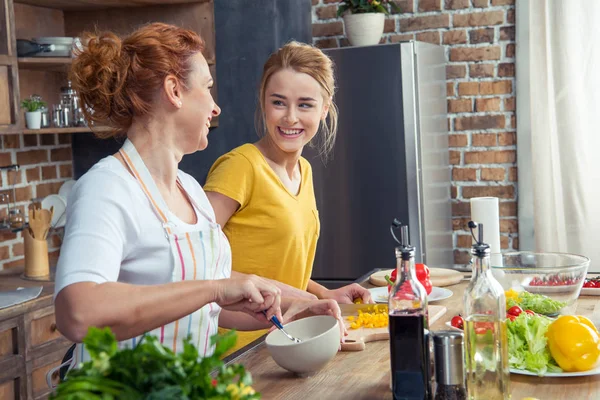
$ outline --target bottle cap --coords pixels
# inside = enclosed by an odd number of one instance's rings
[[[408,226],[401,223],[398,219],[394,219],[390,228],[391,233],[394,239],[400,246],[395,248],[396,258],[400,258],[403,260],[408,260],[414,258],[415,252],[415,247],[409,244],[409,233]],[[394,228],[400,228],[400,239],[397,238],[394,232]]]
[[[475,240],[475,242],[472,246],[471,250],[471,254],[476,257],[483,258],[481,257],[489,256],[491,252],[490,246],[486,243],[484,243],[483,238],[484,226],[480,222],[479,224],[473,221],[469,221],[468,226],[470,228],[472,236]],[[478,228],[478,238],[475,237],[473,229]]]
[[[433,332],[435,366],[436,380],[439,384],[448,385],[464,385],[463,345],[463,332],[445,330]]]

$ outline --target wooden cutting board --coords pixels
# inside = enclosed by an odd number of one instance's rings
[[[458,271],[444,268],[430,268],[430,279],[432,286],[443,287],[453,285],[459,283],[464,277],[463,273]],[[386,286],[387,284],[385,277],[386,275],[390,275],[393,270],[383,270],[375,273],[370,276],[369,281],[372,284],[376,286]]]
[[[341,347],[341,351],[361,351],[365,349],[365,344],[372,341],[385,340],[389,340],[389,334],[388,327],[378,328],[368,328],[350,329],[349,327],[351,322],[347,320],[346,316],[353,315],[359,315],[356,313],[346,313],[342,312],[348,333],[345,339],[345,343],[342,343]],[[434,323],[446,313],[447,309],[443,306],[432,305],[428,307],[429,311],[430,325]]]

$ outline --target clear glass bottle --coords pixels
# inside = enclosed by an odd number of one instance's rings
[[[415,248],[408,244],[408,226],[403,226],[395,220],[395,225],[401,228],[400,240],[395,239],[401,244],[395,250],[397,261],[397,279],[391,290],[389,298],[389,316],[390,350],[393,398],[407,400],[427,400],[432,399],[429,325],[428,320],[427,295],[425,289],[416,277],[414,258]]]
[[[479,237],[471,248],[473,270],[471,280],[464,294],[465,372],[468,400],[499,400],[510,399],[510,375],[509,371],[505,297],[503,289],[499,282],[493,277],[490,265],[490,247],[483,242],[483,225],[479,224]],[[478,225],[472,221],[468,223],[471,231]]]

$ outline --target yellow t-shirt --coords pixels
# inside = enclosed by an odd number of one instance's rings
[[[240,206],[225,225],[224,231],[229,240],[232,251],[232,267],[234,271],[256,275],[276,280],[306,291],[311,274],[320,228],[312,178],[312,170],[309,162],[304,158],[300,157],[301,184],[297,195],[292,194],[283,184],[259,150],[252,144],[245,144],[220,157],[210,169],[204,190],[220,193],[238,202]],[[244,332],[239,333],[238,345],[246,344],[260,336],[264,331],[251,335]]]

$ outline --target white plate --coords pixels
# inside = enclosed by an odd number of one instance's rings
[[[75,180],[69,180],[65,182],[62,185],[59,190],[58,195],[62,197],[68,205],[68,198],[71,191],[76,182]]]
[[[439,301],[450,297],[454,294],[451,290],[444,288],[436,287],[432,287],[432,292],[428,296],[428,302]],[[377,287],[369,289],[369,290],[373,299],[376,303],[388,303],[388,294],[387,287]]]
[[[60,227],[64,227],[66,220],[66,208],[67,204],[63,197],[56,194],[52,194],[43,199],[41,203],[42,208],[45,209],[50,210],[51,207],[54,207],[53,216],[51,223],[51,227],[56,228]]]
[[[600,374],[600,367],[587,371],[579,372],[569,372],[553,373],[549,372],[541,376],[531,371],[521,370],[510,368],[510,372],[515,374],[532,376],[547,377],[572,377],[585,376],[596,375]]]
[[[587,288],[583,287],[581,290],[580,295],[593,296],[600,296],[600,288]]]
[[[596,375],[600,374],[600,366],[592,370],[580,372],[569,372],[553,373],[549,372],[541,376],[534,372],[529,371],[510,368],[510,372],[515,374],[522,375],[534,376],[543,377],[572,377],[585,376]],[[444,324],[452,330],[463,332],[463,330],[452,326],[450,321],[448,321]]]
[[[447,321],[445,324],[452,330],[454,330],[458,331],[463,332],[463,330],[452,326],[451,323],[451,321]]]

